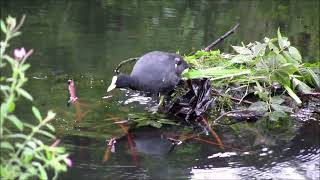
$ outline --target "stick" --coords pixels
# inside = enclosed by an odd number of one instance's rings
[[[218,39],[205,48],[204,47],[204,51],[210,51],[215,46],[229,36],[234,33],[236,29],[240,26],[240,23],[237,23],[233,28],[223,35]]]
[[[239,103],[239,104],[243,102],[243,103],[252,104],[253,104],[253,102],[246,100],[241,100],[241,99],[226,95],[225,95],[218,93],[212,93],[212,95],[226,97],[226,98],[230,98],[232,100],[240,102]]]

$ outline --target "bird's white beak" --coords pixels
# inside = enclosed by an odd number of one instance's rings
[[[109,92],[114,89],[116,88],[116,86],[117,76],[113,76],[112,81],[107,90],[107,92]]]

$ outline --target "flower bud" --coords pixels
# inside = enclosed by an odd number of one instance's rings
[[[8,16],[6,20],[7,26],[7,27],[11,32],[16,26],[16,18],[10,17],[12,16]]]

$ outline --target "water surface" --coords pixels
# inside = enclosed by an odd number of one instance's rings
[[[156,119],[165,118],[160,114],[152,114],[158,101],[154,98],[147,98],[136,92],[124,90],[116,90],[107,94],[106,89],[113,75],[113,70],[120,61],[137,56],[152,50],[160,50],[174,52],[178,51],[182,54],[205,47],[240,21],[241,28],[217,47],[224,52],[232,52],[230,46],[257,40],[262,41],[265,36],[270,37],[274,36],[278,27],[290,38],[292,44],[300,50],[306,63],[319,61],[319,0],[302,1],[298,0],[273,1],[227,1],[223,0],[179,1],[100,0],[86,1],[46,1],[0,0],[2,19],[8,14],[19,17],[23,14],[28,15],[22,34],[11,46],[23,46],[28,49],[32,48],[36,50],[29,62],[33,65],[28,74],[30,78],[27,88],[35,98],[35,104],[43,111],[51,109],[58,113],[54,124],[57,129],[57,135],[70,152],[75,165],[67,173],[62,174],[61,179],[221,179],[273,179],[277,178],[292,179],[319,179],[320,144],[319,139],[319,119],[306,117],[304,121],[294,118],[284,131],[267,131],[262,123],[251,124],[243,123],[232,126],[217,126],[213,128],[227,147],[223,149],[199,140],[192,139],[172,149],[172,144],[165,137],[178,137],[193,132],[191,128],[165,126],[161,130],[149,128],[135,128],[130,133],[130,137],[126,136],[123,129],[114,121],[130,120],[131,115],[138,114],[143,117]],[[67,107],[66,102],[67,97],[66,82],[70,78],[74,78],[78,96],[81,104],[80,111],[75,106]],[[115,152],[110,154],[108,160],[104,162],[107,146],[106,141],[113,137],[119,137],[115,146]],[[26,105],[17,110],[28,119],[32,118]],[[214,142],[213,137],[202,135],[203,139]]]

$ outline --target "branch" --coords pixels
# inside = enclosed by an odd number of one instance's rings
[[[223,35],[218,39],[202,50],[206,51],[210,51],[215,46],[229,36],[234,33],[236,29],[240,26],[240,23],[237,23],[233,28]]]
[[[218,93],[212,92],[212,95],[217,96],[219,96],[229,98],[232,100],[240,102],[238,103],[241,104],[242,102],[248,104],[253,104],[253,102],[246,100],[241,99],[226,95],[225,95]]]

